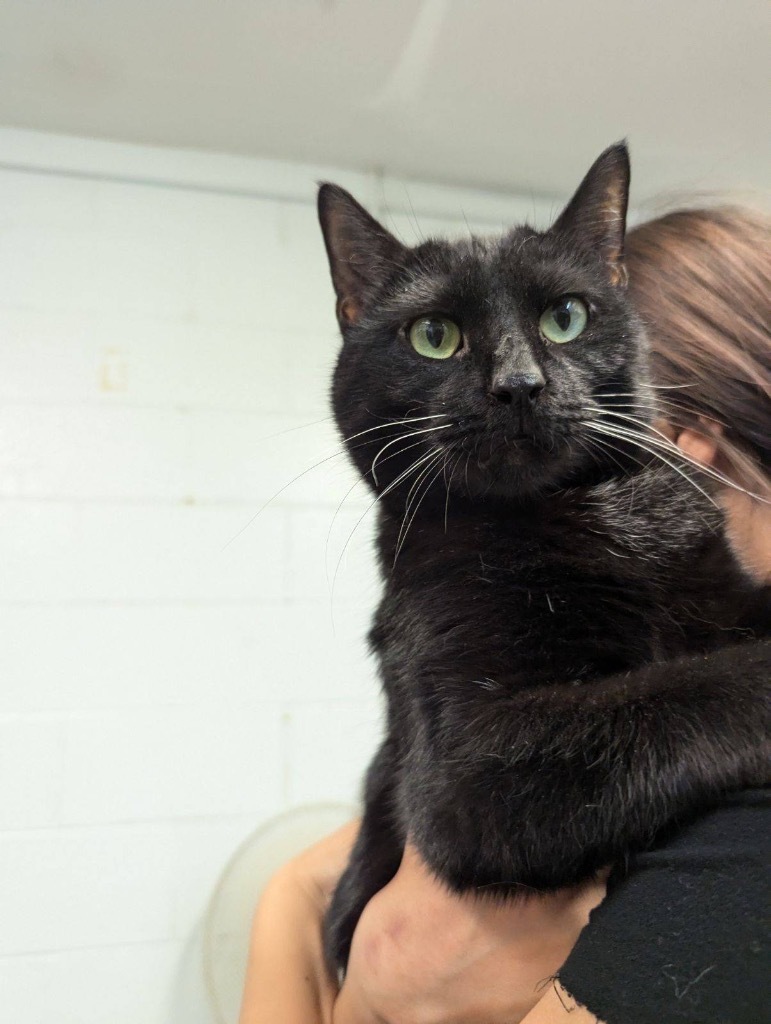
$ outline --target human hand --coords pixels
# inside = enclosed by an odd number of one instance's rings
[[[726,534],[733,551],[746,571],[759,582],[771,584],[771,482],[759,487],[756,479],[746,479],[746,488],[725,486],[717,499],[725,514]],[[677,429],[663,421],[657,421],[656,427],[681,449],[686,456],[698,463],[715,469],[727,478],[743,484],[741,468],[732,464],[720,453],[718,441],[723,435],[723,428],[701,416],[696,422],[704,427],[702,431],[695,428]]]
[[[415,848],[408,846],[396,878],[370,901],[356,929],[345,983],[340,993],[324,962],[321,935],[323,918],[332,892],[347,862],[359,824],[352,822],[291,860],[273,877],[262,897],[255,916],[240,1024],[382,1024],[470,1024],[520,1021],[534,1005],[532,1024],[555,1023],[570,1000],[549,981],[572,947],[588,917],[589,910],[604,898],[604,882],[547,895],[534,894],[521,902],[502,904],[481,897],[453,895],[427,870]],[[571,1013],[569,1024],[582,1024],[581,1010]]]
[[[605,881],[551,894],[530,893],[516,902],[503,903],[474,895],[457,896],[445,888],[427,869],[416,850],[408,844],[397,876],[367,904],[354,935],[347,975],[334,1007],[334,1024],[500,1024],[521,1021],[543,996],[543,1007],[555,1016],[567,1006],[550,981],[565,959],[588,919],[589,911],[605,897]]]

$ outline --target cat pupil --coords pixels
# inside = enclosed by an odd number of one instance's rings
[[[444,338],[445,330],[444,326],[440,321],[432,320],[426,323],[425,330],[425,335],[426,339],[434,348],[438,349],[441,345]]]
[[[566,332],[570,326],[572,317],[571,303],[568,301],[554,307],[552,316],[561,331]]]

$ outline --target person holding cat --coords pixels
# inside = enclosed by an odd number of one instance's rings
[[[449,893],[410,843],[392,880],[370,900],[359,921],[341,993],[337,994],[324,966],[319,921],[351,849],[355,825],[298,858],[269,887],[256,916],[242,1024],[271,1020],[348,1024],[381,1021],[487,1022],[605,1021],[609,1024],[658,1020],[760,1022],[768,1006],[768,991],[763,989],[763,934],[758,913],[764,897],[759,863],[768,808],[761,793],[737,795],[669,836],[652,851],[633,856],[625,872],[617,865],[608,883],[608,897],[585,929],[588,912],[605,898],[607,876],[507,905]],[[626,256],[632,302],[648,325],[652,343],[654,379],[667,398],[658,404],[670,422],[659,428],[693,458],[735,481],[742,490],[726,487],[721,496],[733,545],[748,571],[767,582],[771,580],[771,515],[754,495],[769,496],[769,452],[768,227],[759,220],[734,211],[695,211],[669,215],[629,233]]]

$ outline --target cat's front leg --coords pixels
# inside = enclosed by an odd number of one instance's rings
[[[371,898],[391,880],[399,867],[405,841],[395,813],[394,800],[398,764],[396,743],[390,738],[386,738],[368,770],[365,787],[362,823],[346,869],[335,890],[324,924],[324,948],[328,965],[335,972],[345,970],[355,927],[364,908]]]
[[[769,736],[771,732],[771,640],[744,643],[704,654],[686,656],[576,686],[525,687],[513,692],[481,690],[471,701],[447,702],[442,711],[442,731],[428,755],[408,763],[410,834],[430,868],[459,891],[478,887],[507,894],[572,885],[654,842],[666,827],[718,804],[728,791],[769,784]]]

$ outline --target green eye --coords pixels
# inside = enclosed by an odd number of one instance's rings
[[[445,359],[451,357],[459,349],[462,339],[460,328],[453,321],[440,317],[427,317],[415,321],[409,329],[409,340],[416,352],[423,356],[434,359]]]
[[[584,331],[588,321],[588,312],[584,303],[579,299],[569,296],[561,298],[551,305],[541,316],[539,324],[542,335],[550,342],[561,344],[572,341]]]

